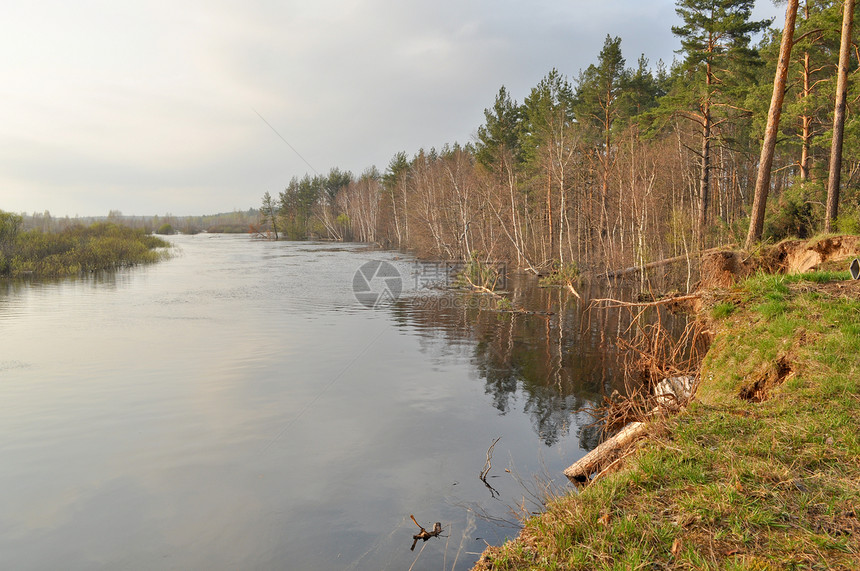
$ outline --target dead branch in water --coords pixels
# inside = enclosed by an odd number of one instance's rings
[[[469,285],[474,291],[489,294],[497,298],[506,299],[501,295],[491,289],[486,287],[482,285],[475,284],[464,272],[461,276]]]
[[[706,325],[698,320],[688,322],[679,336],[664,327],[659,306],[669,303],[698,298],[695,294],[654,302],[634,303],[611,299],[595,300],[589,308],[623,308],[631,314],[631,322],[623,334],[618,337],[617,344],[623,355],[625,396],[615,391],[597,408],[588,411],[596,419],[594,425],[601,425],[605,435],[622,429],[564,472],[575,483],[586,484],[616,469],[630,453],[632,443],[646,433],[648,419],[682,407],[696,391],[696,378],[710,339]],[[646,309],[658,306],[655,323],[643,323]]]
[[[596,306],[600,304],[605,303],[604,307],[608,308],[629,307],[640,307],[644,308],[688,301],[702,298],[700,293],[668,297],[663,299],[649,302],[627,302],[620,300],[609,298],[598,298],[591,301],[591,306]]]
[[[622,269],[599,274],[598,277],[611,278],[623,276],[645,271],[652,269],[657,268],[677,262],[688,260],[688,255],[682,255],[638,266],[634,266]]]
[[[468,284],[474,292],[488,294],[492,296],[499,302],[496,310],[501,312],[522,314],[531,315],[552,315],[554,312],[544,311],[532,311],[519,307],[514,306],[510,299],[484,286],[476,284],[465,274],[461,274],[463,278]],[[510,309],[506,309],[504,304],[507,304]],[[573,290],[571,285],[571,290]]]
[[[492,443],[488,449],[484,466],[479,474],[479,478],[491,492],[493,499],[496,499],[500,494],[494,487],[487,482],[487,477],[492,467],[491,463],[493,454],[494,447],[501,437],[497,437]]]
[[[634,322],[628,330],[634,329],[631,338],[618,338],[617,343],[623,355],[624,381],[624,395],[614,390],[598,407],[584,410],[596,419],[592,426],[601,425],[604,432],[611,433],[632,422],[646,421],[655,415],[680,409],[691,398],[697,388],[696,380],[700,366],[709,345],[709,332],[704,324],[698,321],[689,322],[678,336],[668,331],[659,319],[656,323],[645,325]],[[673,381],[678,381],[688,379],[683,394],[675,394]],[[661,388],[668,381],[670,386]]]
[[[484,466],[480,472],[479,476],[481,480],[486,480],[486,477],[492,467],[491,463],[493,452],[494,447],[501,437],[499,437],[494,440],[490,446],[487,451],[487,457]]]
[[[600,427],[604,435],[613,433],[633,422],[641,422],[646,420],[649,415],[648,398],[647,390],[641,383],[633,388],[628,381],[625,381],[625,394],[623,395],[616,390],[609,396],[604,396],[601,404],[596,407],[587,407],[583,410],[596,419],[586,428]]]
[[[628,356],[625,365],[626,377],[643,382],[649,391],[659,381],[672,377],[697,376],[702,361],[710,343],[710,331],[703,322],[696,320],[687,323],[680,335],[675,336],[663,326],[659,319],[656,323],[640,326],[635,336],[630,340],[621,340],[619,344]]]
[[[424,527],[420,525],[411,513],[410,517],[415,524],[420,528],[420,533],[413,535],[413,543],[410,549],[413,552],[418,540],[428,541],[432,537],[437,537],[443,532],[441,522],[436,522],[433,531],[427,531]]]
[[[679,336],[668,330],[663,324],[663,315],[660,310],[663,306],[701,299],[701,293],[674,296],[650,302],[630,302],[609,298],[593,299],[587,311],[595,309],[626,309],[630,314],[630,324],[617,340],[618,347],[624,355],[625,383],[630,394],[628,381],[634,380],[633,386],[639,386],[643,380],[649,393],[652,386],[662,379],[679,376],[695,376],[710,342],[710,332],[705,324],[697,319],[689,321]],[[652,323],[645,323],[644,315],[651,308],[657,308],[656,321]]]

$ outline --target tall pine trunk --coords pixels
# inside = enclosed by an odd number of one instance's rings
[[[783,101],[792,45],[798,5],[798,0],[789,0],[786,12],[785,24],[780,49],[780,53],[774,80],[773,91],[768,116],[764,139],[762,145],[749,230],[746,242],[746,249],[750,249],[752,245],[760,239],[762,234],[766,202],[771,180],[771,172]]]
[[[849,64],[854,6],[854,0],[844,0],[843,17],[835,105],[833,131],[827,192],[827,199],[824,232],[831,232],[837,216],[840,187],[842,150],[847,91],[847,69]]]
[[[811,131],[812,117],[804,113],[801,117],[802,128],[801,137],[800,178],[802,182],[810,179],[810,151],[812,135]],[[811,94],[811,81],[810,58],[809,50],[804,52],[802,73],[803,85],[801,95],[801,99],[807,99]],[[809,0],[806,0],[804,8],[804,19],[809,21]]]

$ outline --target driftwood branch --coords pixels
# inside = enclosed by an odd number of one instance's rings
[[[509,302],[512,308],[513,309],[496,309],[502,312],[535,315],[552,315],[554,312],[544,311],[535,311],[527,310],[521,307],[514,306],[512,302],[506,297],[484,286],[476,284],[467,276],[465,274],[461,274],[463,278],[468,284],[474,292],[488,294],[492,296],[500,302]],[[572,286],[568,286],[575,295],[580,296],[573,290]]]
[[[491,463],[494,447],[501,437],[497,437],[492,443],[488,449],[487,452],[485,464],[481,471],[479,475],[480,479],[485,481],[488,474],[492,466]]]
[[[415,524],[420,528],[420,533],[413,535],[413,543],[410,549],[413,552],[418,540],[428,541],[432,537],[437,537],[443,532],[441,522],[436,522],[433,531],[427,531],[424,527],[420,525],[411,513],[410,517]]]
[[[464,273],[460,275],[463,277],[463,278],[470,286],[473,290],[479,292],[489,294],[497,298],[504,298],[504,297],[491,289],[479,284],[476,284]]]

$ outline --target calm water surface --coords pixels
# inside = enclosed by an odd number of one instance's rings
[[[0,284],[0,569],[410,569],[467,569],[487,543],[497,544],[517,533],[509,510],[533,490],[534,474],[546,473],[565,487],[561,471],[596,444],[589,416],[576,410],[598,401],[616,386],[617,356],[610,341],[623,324],[609,316],[583,317],[583,305],[561,291],[519,283],[515,303],[553,315],[497,313],[480,307],[481,298],[416,290],[415,263],[401,255],[350,245],[252,241],[245,236],[176,236],[177,254],[168,262],[88,278],[51,283]],[[395,303],[369,310],[356,301],[352,289],[355,272],[369,260],[389,260],[403,276],[403,294]],[[418,528],[408,519],[411,513],[427,528],[442,521],[446,535],[409,549]],[[497,438],[489,481],[495,492],[478,479],[490,444]]]

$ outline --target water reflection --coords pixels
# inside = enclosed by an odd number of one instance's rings
[[[532,276],[518,275],[512,277],[510,298],[514,306],[525,311],[498,311],[492,299],[484,295],[464,292],[413,291],[399,300],[391,309],[396,321],[403,327],[415,327],[423,337],[444,340],[446,348],[461,347],[470,352],[470,359],[494,408],[502,415],[517,407],[530,417],[534,431],[548,448],[568,434],[572,426],[579,427],[580,448],[592,450],[600,441],[599,429],[588,427],[591,416],[582,412],[599,404],[615,390],[624,391],[624,359],[617,339],[631,336],[632,315],[630,311],[592,307],[591,300],[599,297],[628,298],[632,295],[629,285],[594,284],[586,288],[582,299],[577,299],[562,289],[538,287],[537,280]],[[660,319],[670,330],[681,331],[686,323],[686,317],[660,311]],[[645,321],[652,321],[657,315],[657,309],[643,315]]]
[[[73,277],[53,278],[49,277],[31,278],[0,279],[0,318],[9,313],[15,313],[16,308],[21,308],[32,302],[33,298],[37,299],[58,294],[69,295],[93,295],[97,293],[114,291],[129,285],[132,279],[139,279],[146,271],[146,267],[138,267],[92,272]],[[134,271],[136,278],[131,277]]]

